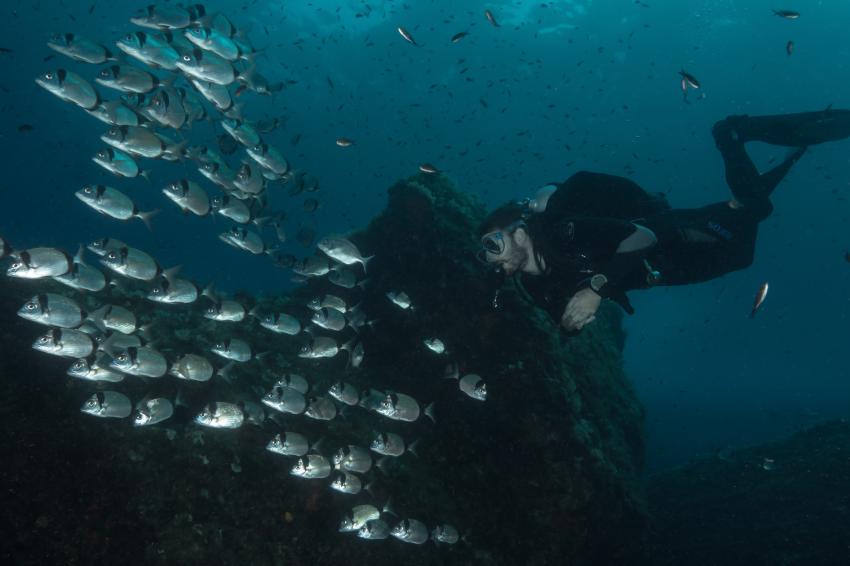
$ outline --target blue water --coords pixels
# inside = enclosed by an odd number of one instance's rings
[[[257,64],[271,81],[288,81],[285,89],[273,97],[244,96],[246,118],[286,116],[286,126],[265,137],[296,166],[319,177],[321,208],[313,216],[300,210],[303,197],[272,196],[273,207],[288,210],[287,230],[292,240],[301,222],[316,222],[318,233],[345,232],[365,224],[384,207],[386,187],[430,161],[491,207],[583,169],[626,175],[649,190],[666,192],[673,206],[695,206],[728,198],[721,161],[709,133],[713,122],[727,115],[792,112],[850,105],[846,24],[850,9],[837,3],[806,2],[800,20],[788,21],[772,15],[773,2],[759,1],[620,2],[422,2],[331,2],[308,2],[218,2],[207,6],[227,12],[265,52]],[[632,293],[637,314],[627,320],[626,368],[647,410],[648,471],[663,469],[728,446],[740,446],[776,438],[816,420],[846,414],[850,401],[850,373],[845,362],[850,265],[846,262],[850,141],[813,147],[774,194],[775,214],[761,226],[755,264],[748,269],[705,284]],[[270,294],[290,288],[289,273],[219,242],[215,236],[229,224],[180,214],[160,193],[162,185],[183,175],[201,180],[191,164],[154,166],[152,180],[117,180],[90,161],[107,126],[40,89],[32,80],[43,71],[61,66],[91,77],[95,68],[53,54],[44,43],[55,31],[72,31],[110,42],[132,28],[127,19],[135,3],[93,2],[5,2],[0,46],[14,50],[0,55],[4,187],[0,232],[16,246],[55,245],[74,250],[79,243],[110,235],[153,253],[163,266],[183,265],[182,275],[226,289]],[[162,208],[151,234],[138,222],[121,224],[87,210],[72,194],[88,183],[113,184],[131,195],[142,209]],[[683,100],[677,73],[682,67],[699,78],[704,88]],[[763,281],[771,282],[768,300],[755,320],[747,319],[754,292]],[[754,147],[759,163],[782,157],[784,149]],[[411,32],[421,47],[406,44],[395,29],[401,25]],[[290,240],[281,251],[303,256],[311,251]],[[502,27],[491,27],[481,13],[492,8]],[[210,137],[210,124],[195,124],[192,135]],[[357,142],[341,149],[333,141],[342,135]],[[461,30],[470,34],[454,45],[448,39]],[[24,122],[35,127],[29,134],[16,131]],[[791,57],[785,51],[789,39],[796,45]]]

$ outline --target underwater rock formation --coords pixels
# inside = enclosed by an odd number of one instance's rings
[[[410,424],[381,420],[357,407],[327,424],[286,419],[313,438],[323,436],[330,452],[347,443],[366,445],[376,428],[420,440],[417,453],[392,460],[377,476],[373,497],[332,492],[327,484],[290,477],[291,461],[263,450],[279,426],[271,421],[233,431],[201,429],[177,418],[146,430],[80,415],[79,406],[93,389],[91,384],[65,380],[66,360],[40,356],[28,348],[41,329],[14,317],[18,306],[36,292],[34,284],[0,280],[0,369],[3,373],[1,415],[7,424],[0,448],[8,458],[0,477],[4,489],[0,520],[9,536],[0,541],[0,558],[20,564],[144,561],[151,564],[494,564],[613,564],[637,561],[645,517],[638,477],[643,458],[642,411],[622,371],[621,311],[609,304],[578,338],[563,338],[548,318],[507,289],[494,309],[493,290],[476,258],[475,228],[484,215],[484,207],[441,175],[421,174],[391,186],[387,208],[351,240],[374,259],[368,263],[369,284],[349,295],[375,323],[360,332],[366,357],[360,370],[347,374],[344,354],[330,360],[301,360],[296,353],[307,338],[275,335],[252,322],[225,328],[201,317],[200,308],[163,308],[134,295],[121,296],[122,303],[149,323],[165,355],[207,350],[221,336],[241,337],[272,355],[237,368],[229,382],[216,378],[209,384],[188,384],[182,394],[190,405],[216,400],[257,399],[258,391],[267,390],[284,368],[304,374],[320,393],[341,378],[359,387],[404,392],[426,404],[434,401],[435,424],[424,418]],[[410,545],[394,541],[365,541],[336,531],[339,519],[353,504],[390,498],[398,516],[455,525],[466,539],[452,546]],[[285,311],[305,320],[307,300],[341,289],[315,277],[289,296],[242,299],[264,311]],[[463,395],[456,380],[443,378],[446,365],[456,361],[460,375],[476,373],[487,381],[487,400],[482,402]],[[175,379],[131,382],[129,394],[135,401],[152,392],[174,399]],[[401,310],[386,298],[387,291],[405,291],[415,309]],[[437,355],[422,344],[435,336],[445,342],[447,354]]]
[[[652,519],[649,540],[653,565],[777,565],[842,565],[850,563],[850,539],[847,534],[850,520],[850,423],[844,419],[813,426],[782,441],[729,453],[721,452],[714,459],[700,461],[648,479],[647,497]]]

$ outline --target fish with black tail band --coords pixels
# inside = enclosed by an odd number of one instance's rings
[[[328,477],[331,472],[331,466],[326,458],[318,454],[308,454],[299,458],[297,462],[291,469],[290,474],[299,477],[307,479],[319,479]]]
[[[110,367],[115,370],[130,375],[157,378],[164,376],[168,370],[168,363],[165,357],[158,351],[149,347],[130,347],[118,352],[113,357]]]
[[[362,265],[365,274],[367,263],[375,256],[363,257],[356,245],[344,238],[336,238],[328,237],[320,240],[317,245],[319,249],[331,258],[346,265],[352,265],[358,263]]]
[[[69,376],[88,381],[99,382],[97,381],[110,382],[120,382],[124,380],[124,374],[112,371],[108,367],[108,361],[104,361],[105,355],[101,353],[100,356],[85,358],[80,358],[73,362],[67,371]]]
[[[73,299],[54,293],[43,293],[33,297],[18,310],[18,316],[36,323],[63,328],[78,328],[88,315]]]
[[[302,393],[294,389],[276,384],[261,400],[263,404],[275,410],[283,413],[300,414],[304,412],[307,406],[307,401]]]
[[[94,110],[100,102],[100,97],[91,84],[76,73],[63,69],[57,69],[52,71],[47,71],[35,79],[36,83],[64,101],[73,103],[86,110]]]
[[[177,70],[177,63],[180,58],[177,50],[171,46],[162,34],[138,31],[125,34],[115,45],[126,54],[151,67],[160,68],[171,71]]]
[[[99,417],[108,418],[126,418],[132,413],[132,403],[128,397],[121,393],[113,391],[101,391],[93,395],[85,402],[81,408],[81,412]]]
[[[198,424],[211,428],[234,429],[241,427],[244,422],[244,414],[241,408],[236,404],[225,402],[211,402],[195,417],[194,421]]]
[[[121,177],[130,178],[143,177],[149,181],[149,172],[140,168],[138,164],[132,156],[120,150],[110,147],[99,150],[92,158],[93,161],[114,175]]]
[[[158,214],[157,210],[142,212],[138,208],[128,196],[116,189],[103,185],[88,185],[75,193],[76,197],[91,208],[100,213],[115,219],[125,221],[135,218],[141,220],[150,230],[152,217]]]
[[[48,47],[76,61],[92,64],[101,64],[111,60],[115,60],[114,54],[106,47],[90,39],[75,33],[58,33],[52,35],[47,43]]]
[[[390,531],[390,535],[404,542],[414,544],[423,544],[429,540],[429,531],[426,525],[417,519],[401,519]]]
[[[162,422],[170,418],[174,412],[174,407],[170,400],[166,398],[155,398],[145,400],[139,403],[133,417],[133,426],[151,426]]]

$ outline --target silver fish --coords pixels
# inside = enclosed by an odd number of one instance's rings
[[[379,454],[386,456],[398,457],[405,453],[406,447],[404,440],[400,435],[393,433],[377,433],[370,444],[370,449]]]
[[[480,376],[475,374],[469,374],[459,379],[459,386],[460,390],[470,397],[476,400],[485,401],[487,397],[487,391],[486,384]]]
[[[326,458],[318,454],[309,454],[299,458],[297,462],[290,471],[291,475],[307,479],[316,479],[325,478],[329,476],[331,472],[331,467]]]
[[[83,263],[82,247],[73,260],[73,264],[70,270],[65,274],[53,277],[53,280],[63,284],[79,291],[88,291],[97,292],[105,289],[107,283],[104,274],[98,269]]]
[[[308,402],[308,405],[305,412],[305,415],[316,420],[331,420],[335,418],[337,413],[336,405],[329,399],[325,397],[311,397]]]
[[[311,310],[318,311],[324,308],[330,308],[338,311],[341,313],[345,313],[349,310],[344,299],[334,295],[327,294],[321,298],[315,298],[309,301],[307,305]]]
[[[238,322],[244,320],[247,313],[245,307],[236,301],[228,300],[222,300],[209,305],[204,312],[204,317],[212,320],[221,321]]]
[[[445,344],[438,338],[428,338],[423,340],[424,345],[437,354],[442,354],[446,353]]]
[[[179,92],[172,87],[165,86],[157,89],[151,97],[146,105],[139,110],[151,120],[156,122],[163,126],[172,128],[176,130],[188,124],[188,114],[182,102]]]
[[[294,273],[307,277],[319,277],[325,275],[331,270],[327,258],[316,256],[311,256],[293,265],[292,269]]]
[[[135,126],[140,125],[140,119],[138,114],[118,100],[111,101],[103,101],[94,108],[90,110],[86,110],[86,112],[105,123],[118,126],[125,125],[131,125]]]
[[[100,417],[125,418],[129,416],[132,411],[132,404],[129,398],[122,394],[114,391],[104,391],[93,394],[81,407],[81,412]]]
[[[197,301],[202,292],[195,283],[185,279],[173,278],[169,278],[160,276],[149,291],[147,295],[147,299],[164,304],[191,304]]]
[[[413,306],[411,301],[408,295],[404,292],[399,292],[391,291],[386,293],[386,295],[393,303],[399,307],[404,310],[410,309],[413,310]]]
[[[212,352],[222,357],[238,362],[245,362],[249,360],[253,357],[251,348],[249,344],[241,339],[231,338],[216,343],[211,349]]]
[[[19,309],[17,314],[23,318],[40,324],[64,328],[76,328],[80,326],[87,315],[74,300],[59,294],[45,293],[33,297]]]
[[[338,381],[329,388],[328,394],[337,400],[347,405],[352,406],[358,405],[360,397],[357,389],[352,385],[343,381]]]
[[[359,477],[349,472],[343,471],[336,471],[331,483],[331,488],[342,493],[351,494],[358,494],[362,489],[362,482]]]
[[[78,199],[100,213],[116,219],[125,221],[134,218],[139,218],[150,230],[150,220],[158,211],[141,212],[128,196],[114,188],[102,185],[88,185],[75,193]]]
[[[128,349],[132,347],[139,348],[143,346],[142,338],[134,334],[129,335],[118,332],[113,332],[104,336],[93,336],[98,345],[99,349],[109,352],[114,352]]]
[[[303,394],[296,390],[278,385],[275,385],[268,394],[262,398],[262,403],[271,408],[280,412],[294,414],[300,414],[304,412],[307,404]]]
[[[375,519],[367,522],[358,530],[357,535],[360,538],[368,540],[380,540],[388,538],[390,529],[388,525],[383,520]]]
[[[92,110],[98,106],[100,99],[96,91],[90,83],[75,73],[61,68],[54,71],[47,71],[35,79],[36,83],[64,101],[71,102],[86,110]]]
[[[306,437],[298,433],[286,431],[276,435],[266,446],[267,450],[274,453],[287,456],[303,456],[308,453],[310,446]]]
[[[207,81],[203,81],[190,77],[190,81],[200,94],[217,109],[222,112],[227,112],[234,109],[234,101],[230,92],[227,86],[219,85]]]
[[[129,33],[120,39],[116,44],[119,49],[128,55],[152,67],[170,70],[176,70],[180,56],[175,48],[168,43],[165,37],[159,34],[138,31]]]
[[[211,207],[217,213],[238,223],[243,224],[250,222],[252,218],[252,213],[248,206],[244,203],[237,199],[229,197],[228,195],[223,195],[218,197],[214,197],[211,201]]]
[[[283,156],[276,148],[272,147],[265,143],[261,142],[255,146],[247,148],[248,154],[260,165],[268,169],[278,175],[285,175],[289,170],[289,166],[287,161]]]
[[[151,91],[160,85],[160,80],[154,75],[138,68],[127,65],[112,65],[104,68],[102,68],[95,80],[99,84],[126,93],[136,93],[143,94]]]
[[[87,357],[94,352],[94,341],[90,336],[79,330],[54,328],[38,338],[31,346],[35,349],[47,353],[64,357],[83,358]]]
[[[127,244],[119,240],[108,238],[101,238],[103,239],[95,240],[86,246],[91,252],[99,256],[104,257],[109,254],[109,252],[127,247]]]
[[[202,5],[196,4],[186,7],[180,5],[158,4],[151,4],[146,7],[137,11],[135,15],[129,19],[131,22],[140,26],[155,29],[178,29],[185,28],[191,25],[206,14]]]
[[[221,122],[223,129],[238,142],[247,147],[253,147],[261,143],[261,138],[258,132],[249,124],[241,120],[225,118]]]
[[[212,365],[205,357],[194,354],[186,354],[175,361],[169,370],[169,374],[180,379],[202,382],[209,381],[213,375],[215,371]]]
[[[110,367],[115,370],[130,375],[157,378],[164,376],[167,372],[168,368],[168,364],[164,356],[158,351],[148,347],[130,347],[120,351],[114,355]]]
[[[190,212],[198,216],[205,216],[209,214],[211,209],[209,196],[201,186],[194,182],[186,179],[183,179],[169,184],[163,189],[163,193],[171,200],[180,207],[184,213]]]
[[[48,47],[74,60],[92,64],[101,64],[109,60],[113,60],[116,57],[106,47],[89,39],[74,33],[58,33],[51,36],[47,43]]]
[[[363,257],[358,249],[353,243],[346,239],[342,238],[324,238],[319,241],[317,245],[320,250],[336,261],[348,265],[352,265],[359,262],[363,267],[365,274],[367,263],[375,256]]]
[[[459,534],[456,528],[451,525],[443,524],[444,525],[439,525],[432,530],[431,535],[431,539],[436,543],[455,544],[460,538]]]
[[[410,422],[415,421],[419,418],[421,412],[418,402],[413,398],[404,394],[389,391],[383,401],[376,411],[380,414],[394,420],[398,420]],[[432,406],[430,405],[424,412],[433,419],[431,414]]]
[[[163,274],[163,271],[156,261],[148,254],[137,249],[126,246],[117,250],[112,250],[107,253],[100,262],[111,270],[123,276],[134,279],[145,281],[151,281]]]
[[[234,226],[233,228],[219,235],[219,239],[238,249],[244,250],[256,255],[274,253],[275,249],[269,247],[260,234],[241,226]]]
[[[346,327],[347,322],[344,315],[336,309],[328,308],[323,308],[313,314],[311,321],[322,328],[333,331],[339,331]]]
[[[194,419],[196,423],[207,427],[233,429],[241,427],[244,421],[244,416],[243,412],[236,404],[223,402],[211,402]]]
[[[348,289],[351,289],[358,285],[362,287],[365,283],[365,280],[358,283],[356,274],[351,269],[335,268],[330,271],[328,275],[328,280],[335,285]]]
[[[359,531],[368,521],[377,520],[380,516],[380,510],[372,505],[366,504],[356,506],[344,516],[339,525],[339,532],[350,532]]]
[[[101,136],[101,140],[115,148],[137,157],[158,158],[164,155],[169,150],[164,142],[150,129],[138,126],[114,126]]]
[[[371,468],[373,463],[371,455],[367,449],[354,445],[350,445],[339,449],[333,458],[334,469],[358,473],[367,473]]]
[[[196,49],[184,52],[177,60],[175,65],[188,76],[198,80],[224,86],[232,84],[239,74],[230,62],[212,52]]]
[[[262,193],[266,188],[267,184],[267,180],[255,170],[260,168],[255,165],[253,169],[250,164],[244,163],[236,173],[233,179],[233,185],[241,191],[255,195]]]
[[[101,358],[91,360],[88,358],[79,358],[70,367],[66,373],[70,376],[89,381],[120,382],[124,380],[124,374],[111,371],[106,367],[100,365]]]
[[[390,531],[390,535],[406,543],[419,544],[423,544],[429,540],[429,532],[427,526],[423,523],[415,519],[403,519],[396,524]]]
[[[38,279],[48,277],[54,277],[66,274],[72,268],[73,259],[65,252],[56,248],[39,247],[12,253],[12,262],[6,270],[7,276],[29,279]]]
[[[174,407],[170,400],[165,398],[154,398],[138,403],[136,412],[133,417],[133,422],[134,426],[150,426],[164,421],[171,417],[174,412]]]
[[[301,329],[301,323],[294,317],[284,313],[270,313],[264,315],[258,316],[259,322],[262,327],[279,334],[296,335],[300,333]]]
[[[139,329],[137,318],[133,312],[123,307],[116,305],[107,304],[96,310],[91,315],[91,319],[99,326],[103,328],[117,331],[124,334],[131,334]]]
[[[214,53],[224,59],[230,61],[234,61],[240,58],[241,51],[237,43],[227,35],[215,28],[202,26],[200,27],[194,27],[184,31],[184,36],[192,43],[200,48]]]
[[[299,357],[309,359],[326,358],[335,357],[339,350],[336,340],[326,337],[315,337],[310,344],[306,344],[301,347],[298,354]]]
[[[303,394],[307,393],[309,389],[309,384],[303,376],[296,374],[288,373],[290,374],[284,374],[276,383],[278,386],[291,388]]]
[[[108,171],[118,176],[129,178],[133,178],[141,176],[149,180],[149,172],[140,168],[132,156],[120,150],[110,147],[99,150],[93,157],[93,161]]]

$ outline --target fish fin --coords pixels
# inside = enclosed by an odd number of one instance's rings
[[[280,251],[280,247],[276,246],[272,246],[274,247],[266,247],[266,248],[263,253],[272,256]],[[266,246],[265,242],[263,246]]]
[[[375,497],[374,490],[375,485],[377,482],[377,480],[372,480],[368,482],[364,488],[372,497]]]
[[[309,446],[309,450],[314,451],[318,451],[320,447],[325,443],[326,437],[322,436],[315,443]]]
[[[367,272],[367,266],[368,262],[374,258],[376,256],[372,255],[364,258],[362,258],[361,262],[360,262],[363,268],[365,275]]]
[[[114,345],[116,332],[112,332],[106,339],[103,343],[98,346],[98,350],[102,352],[111,357],[114,355],[117,349]]]
[[[188,409],[189,405],[185,398],[185,383],[180,383],[177,388],[177,391],[175,396],[174,405],[176,407],[183,407]]]
[[[256,317],[260,314],[260,309],[259,305],[257,305],[253,307],[246,313],[250,316],[255,317]]]
[[[366,284],[371,280],[368,278],[366,278],[356,283],[356,286],[360,287],[361,289],[365,289]]]
[[[223,367],[216,371],[216,375],[222,377],[228,384],[232,384],[233,381],[231,377],[231,373],[234,366],[235,368],[235,362],[231,361]]]
[[[139,170],[139,175],[143,177],[146,181],[151,182],[150,175],[150,171],[148,170]]]
[[[376,467],[382,471],[383,473],[387,473],[387,467],[390,461],[388,456],[382,456],[376,463]]]
[[[182,265],[177,265],[165,270],[164,269],[161,275],[167,280],[171,283],[176,277],[177,273],[182,269]]]
[[[456,380],[460,378],[458,364],[455,362],[451,362],[444,368],[443,378],[448,379],[456,379]]]
[[[156,209],[146,212],[138,212],[135,216],[141,220],[144,223],[148,230],[152,230],[151,221],[152,218],[162,211],[158,209]]]
[[[266,358],[267,357],[273,353],[270,351],[266,351],[259,353],[255,354],[254,358],[257,360],[261,360]]]
[[[94,311],[89,314],[88,318],[98,329],[102,331],[106,331],[106,327],[103,319],[106,313],[111,305],[106,304],[98,308]]]
[[[407,447],[407,451],[411,453],[415,456],[419,457],[419,455],[416,451],[421,439],[417,439]]]
[[[85,247],[83,244],[79,244],[78,249],[76,253],[73,258],[73,263],[85,265],[84,257],[85,251]]]
[[[424,409],[424,414],[429,417],[432,421],[433,423],[437,423],[434,415],[434,402],[432,402]]]
[[[144,325],[139,326],[136,331],[136,334],[143,338],[147,341],[150,341],[150,331],[153,326],[153,321]]]
[[[214,281],[205,286],[201,292],[201,296],[207,297],[207,298],[216,302],[216,296],[214,288]]]
[[[386,513],[391,514],[397,517],[399,516],[395,511],[393,506],[392,503],[392,497],[389,497],[385,503],[382,509],[382,513]]]

